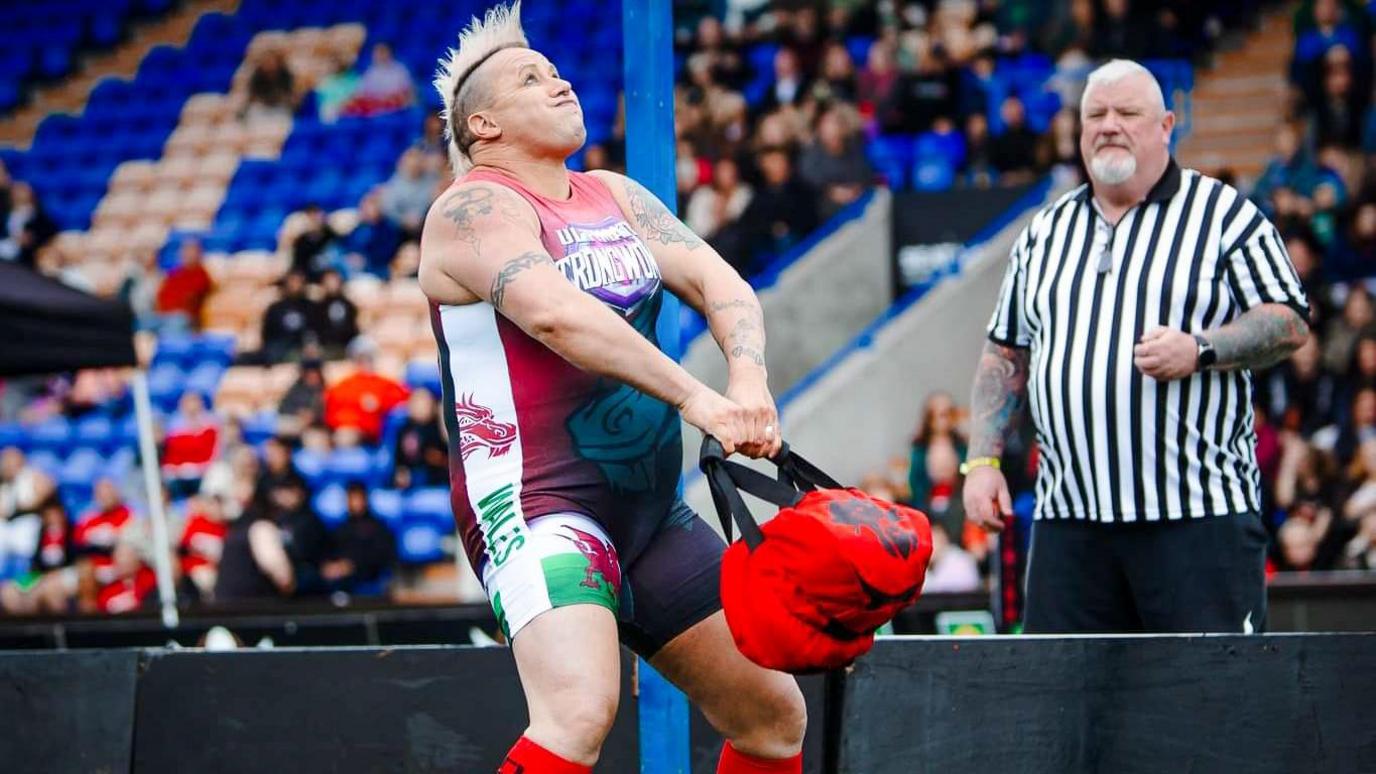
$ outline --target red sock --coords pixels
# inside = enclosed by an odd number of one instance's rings
[[[723,747],[716,774],[802,774],[802,752],[785,759],[769,759],[756,757],[740,752],[727,742]]]
[[[571,762],[540,746],[523,735],[509,751],[503,763],[499,768],[497,774],[591,774],[592,767]]]

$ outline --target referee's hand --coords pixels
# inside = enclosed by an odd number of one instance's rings
[[[1198,362],[1199,346],[1192,335],[1179,330],[1158,326],[1146,332],[1134,349],[1134,363],[1144,374],[1158,381],[1170,381],[1184,378],[1194,374]]]
[[[1011,498],[1004,475],[997,469],[991,466],[985,465],[973,468],[966,476],[963,489],[963,500],[967,517],[977,525],[989,532],[1000,532],[1004,525],[1004,518],[1012,516]]]

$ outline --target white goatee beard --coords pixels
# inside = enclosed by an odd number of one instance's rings
[[[1123,158],[1107,158],[1101,155],[1096,155],[1090,160],[1089,171],[1096,181],[1106,185],[1118,185],[1125,182],[1135,174],[1137,166],[1135,157],[1130,155]]]

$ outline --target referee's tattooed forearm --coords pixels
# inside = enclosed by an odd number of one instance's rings
[[[971,400],[970,457],[1001,456],[1004,445],[1004,441],[1020,415],[1026,400],[1029,355],[1027,349],[1005,346],[991,341],[985,343],[975,377]]]
[[[1231,369],[1235,368],[1260,369],[1281,362],[1305,342],[1309,334],[1308,323],[1293,309],[1283,304],[1269,303],[1260,305],[1246,312],[1232,322],[1206,334],[1218,355],[1215,369]]]

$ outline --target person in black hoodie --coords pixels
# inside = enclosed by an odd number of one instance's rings
[[[355,592],[360,584],[375,582],[386,574],[396,560],[395,540],[389,528],[370,511],[367,488],[362,482],[354,481],[347,486],[347,520],[334,531],[328,558],[321,566],[320,574],[326,585],[333,591]]]
[[[318,334],[320,344],[327,358],[343,358],[349,343],[359,334],[357,306],[345,295],[342,276],[336,269],[329,269],[322,274],[321,283],[323,295],[316,307],[316,321],[313,328]]]
[[[315,340],[317,334],[313,329],[317,317],[314,303],[305,295],[306,277],[304,273],[293,270],[284,277],[282,283],[282,297],[268,306],[263,318],[261,343],[263,359],[268,363],[278,363],[298,356],[309,341]]]
[[[303,596],[324,593],[330,590],[321,575],[321,563],[326,558],[329,545],[329,536],[323,524],[310,508],[304,486],[299,480],[285,480],[275,485],[271,492],[271,513],[281,535],[283,546],[290,560],[296,583],[296,596]]]
[[[816,193],[804,182],[794,175],[792,160],[784,148],[773,147],[762,150],[759,160],[761,183],[740,220],[755,230],[751,242],[757,251],[776,253],[795,243],[813,230],[818,222]]]
[[[397,488],[406,489],[418,486],[444,485],[449,474],[447,445],[440,433],[435,398],[428,389],[418,388],[409,395],[407,409],[407,420],[398,433],[394,453],[395,466],[394,483]]]

